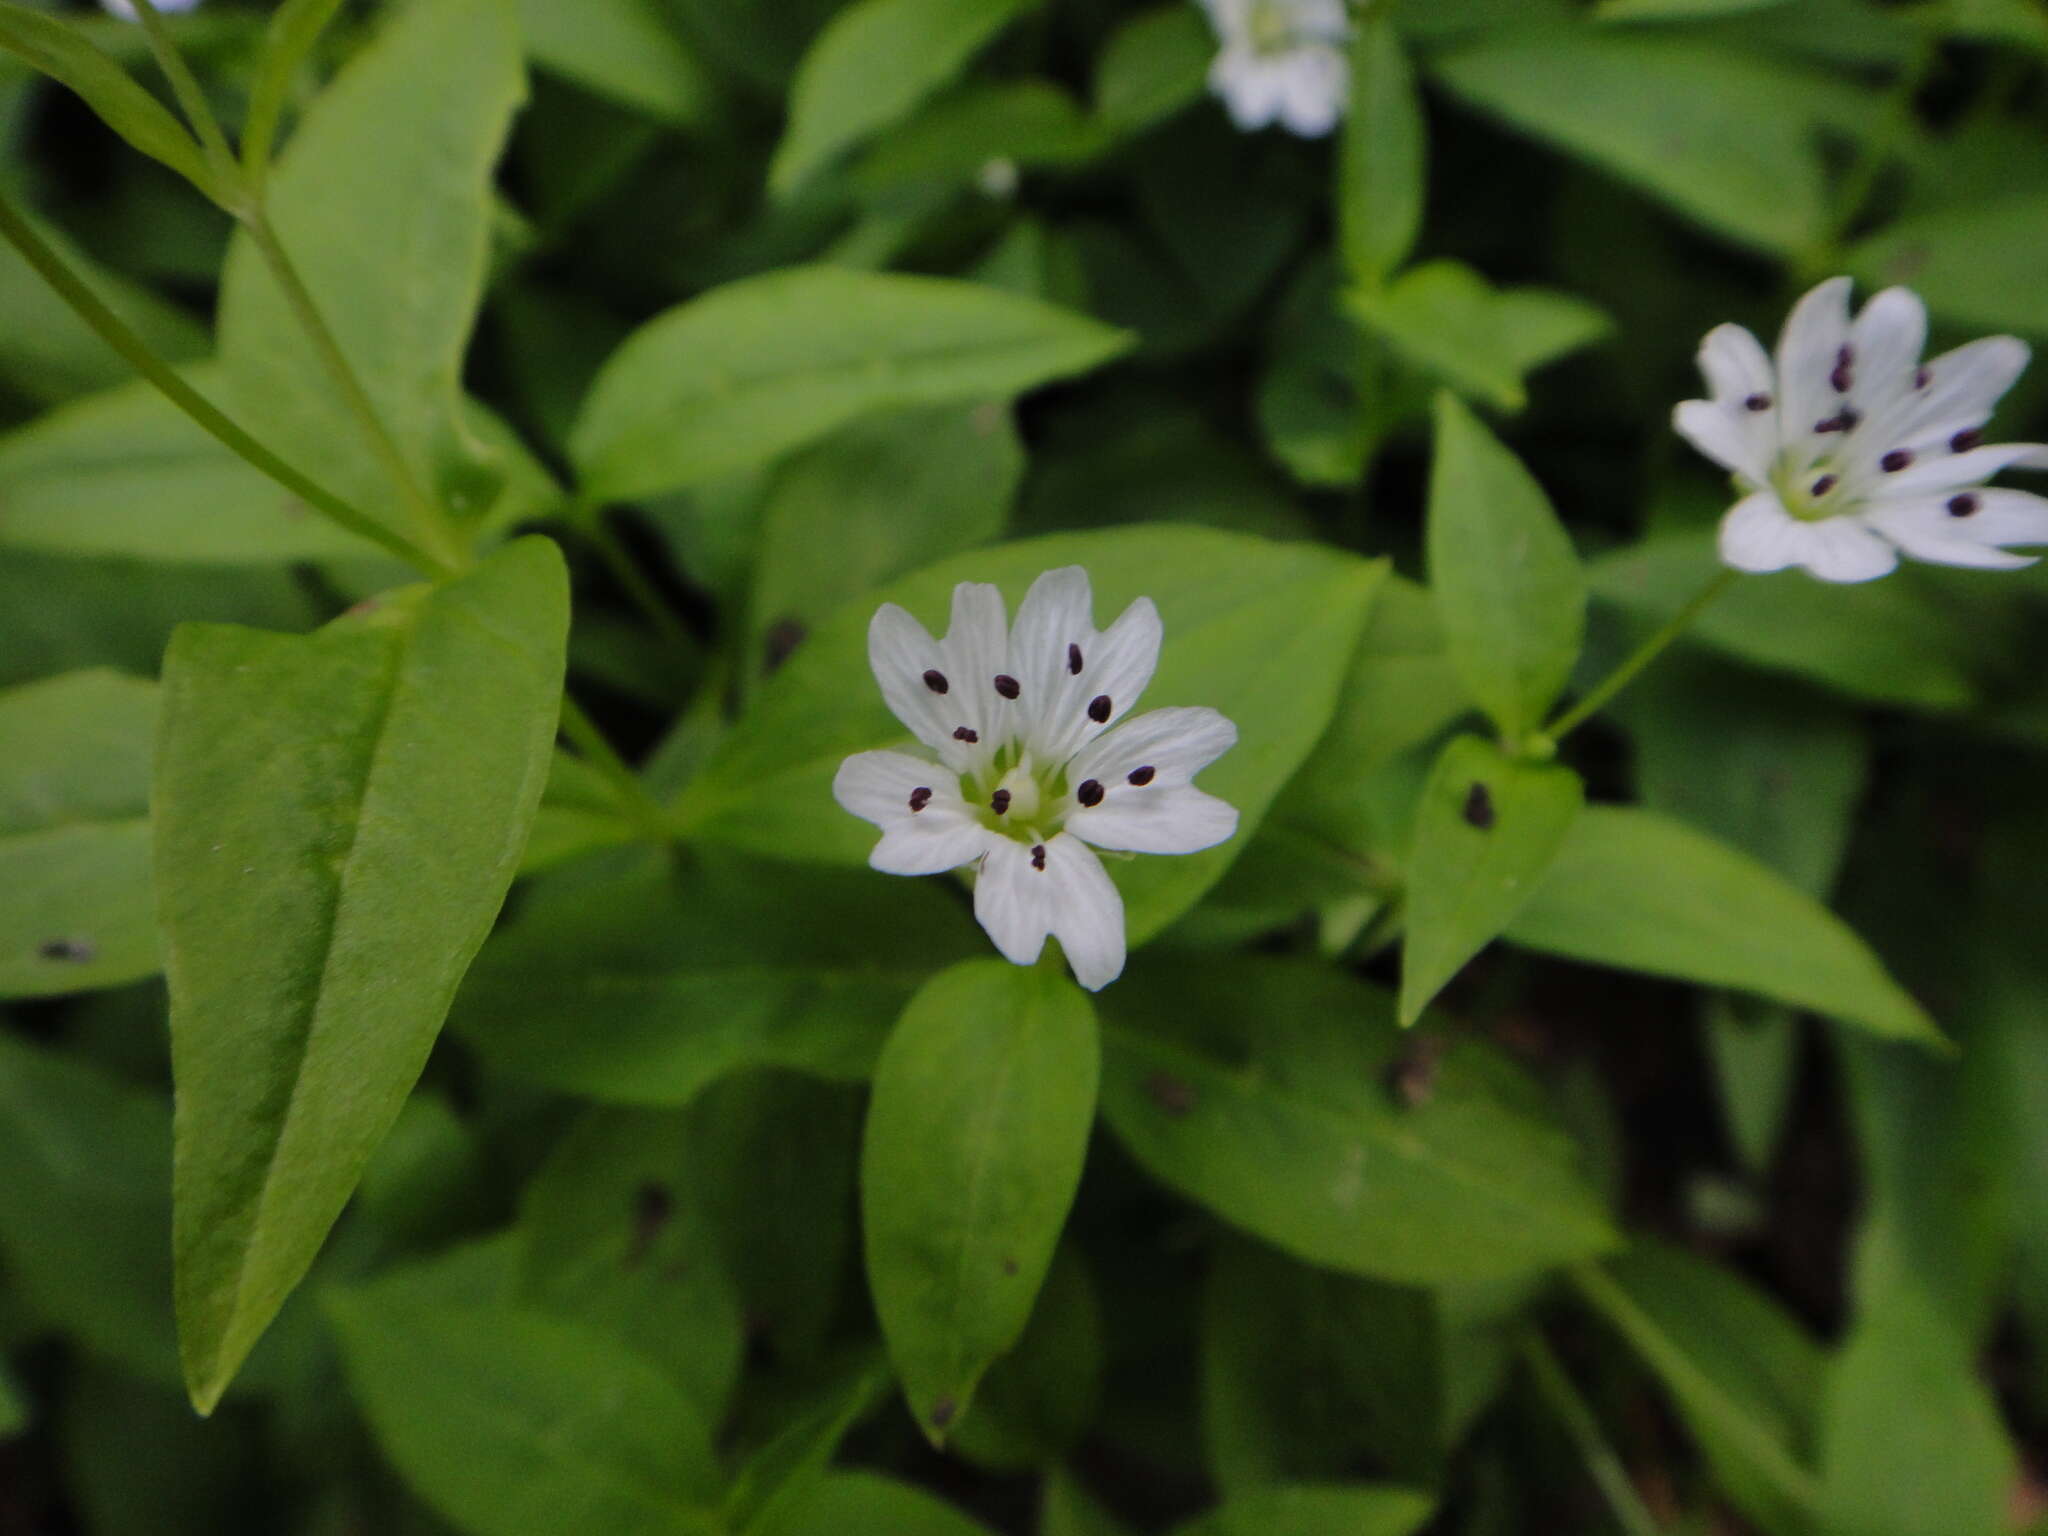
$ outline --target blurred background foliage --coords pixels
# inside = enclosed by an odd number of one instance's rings
[[[854,1170],[872,1053],[919,980],[982,944],[948,892],[758,857],[859,836],[823,804],[660,875],[589,765],[559,756],[509,917],[458,998],[450,1032],[315,1268],[211,1420],[185,1405],[170,1311],[168,1063],[147,874],[152,679],[174,623],[216,618],[299,632],[400,579],[393,562],[312,517],[160,407],[14,254],[0,262],[0,1025],[0,1533],[700,1531],[670,1499],[720,1498],[730,1531],[1144,1533],[1684,1531],[1949,1536],[2048,1527],[2048,962],[2045,957],[2048,577],[1911,569],[1867,588],[1827,589],[1796,574],[1747,581],[1572,751],[1598,802],[1635,802],[1728,844],[1844,914],[1961,1047],[1950,1057],[1850,1029],[1808,950],[1758,961],[1752,935],[1648,931],[1630,953],[1588,953],[1567,912],[1531,912],[1412,1036],[1392,1025],[1389,944],[1421,776],[1466,704],[1419,579],[1430,395],[1446,386],[1489,415],[1558,506],[1592,578],[1591,678],[1693,589],[1727,494],[1667,429],[1701,333],[1728,318],[1770,335],[1791,296],[1833,271],[1919,289],[1947,342],[1992,330],[2048,338],[2048,10],[2035,0],[1407,0],[1383,6],[1425,106],[1428,192],[1414,246],[1345,214],[1339,144],[1237,132],[1203,87],[1213,36],[1181,0],[949,0],[849,49],[840,0],[518,0],[530,85],[498,173],[483,312],[461,370],[490,520],[555,532],[577,580],[570,679],[664,802],[716,807],[698,770],[813,634],[907,572],[1011,538],[1122,525],[1188,524],[1394,559],[1330,729],[1224,879],[1100,1000],[1113,1042],[1081,1197],[1027,1330],[941,1454],[893,1395],[861,1274]],[[598,366],[648,316],[717,286],[794,265],[954,276],[1083,311],[1136,337],[1120,359],[1022,398],[890,410],[675,492],[572,495],[572,436]],[[12,59],[0,62],[1,177],[132,327],[205,378],[228,218]],[[1445,1171],[1442,1185],[1393,1183],[1380,1226],[1336,1232],[1316,1195],[1343,1157],[1318,1139],[1331,1118]],[[227,121],[239,121],[265,10],[215,0],[171,27]],[[294,86],[299,107],[404,4],[347,6]],[[154,83],[135,28],[79,9],[65,19]],[[61,830],[9,787],[9,759],[75,791]],[[2048,370],[2008,398],[2005,436],[2048,437]],[[1723,896],[1673,833],[1651,872]],[[718,1019],[731,1036],[673,1049],[676,1018]],[[91,913],[91,943],[52,939],[64,902]],[[90,842],[51,890],[44,843]],[[363,164],[407,155],[402,112]]]

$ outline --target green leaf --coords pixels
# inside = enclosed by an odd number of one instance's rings
[[[1788,0],[1599,0],[1593,9],[1592,20],[1619,23],[1680,21],[1719,17],[1760,10],[1788,3]]]
[[[1357,26],[1351,47],[1351,98],[1342,138],[1338,174],[1339,241],[1346,267],[1354,281],[1374,288],[1397,270],[1411,253],[1422,224],[1426,191],[1426,125],[1414,76],[1392,20],[1382,11]]]
[[[1580,1293],[1661,1379],[1724,1488],[1747,1514],[1775,1533],[1810,1529],[1818,1490],[1808,1464],[1813,1449],[1824,1361],[1821,1350],[1771,1299],[1732,1274],[1674,1249],[1644,1245],[1603,1267],[1587,1266],[1573,1272]]]
[[[1453,92],[1509,124],[1630,181],[1715,232],[1769,254],[1805,251],[1823,235],[1827,210],[1816,126],[1821,103],[1841,88],[1828,79],[1685,38],[1583,28],[1500,37],[1434,57],[1433,72]]]
[[[1584,636],[1585,579],[1570,540],[1541,488],[1520,462],[1456,398],[1444,393],[1437,400],[1437,450],[1431,482],[1426,535],[1430,578],[1451,655],[1471,695],[1492,716],[1505,739],[1516,742],[1538,726],[1572,673]]]
[[[1527,404],[1525,376],[1537,368],[1607,337],[1613,326],[1604,311],[1568,294],[1532,287],[1497,289],[1473,269],[1460,262],[1441,259],[1412,268],[1383,290],[1367,289],[1353,293],[1347,307],[1360,322],[1392,343],[1407,359],[1455,389],[1497,409],[1516,413]]]
[[[2012,330],[2036,336],[2048,335],[2048,298],[2024,275],[2034,270],[2030,263],[2048,239],[2048,192],[2036,190],[1964,205],[1945,205],[1935,211],[1893,223],[1849,252],[1847,267],[1872,285],[1908,284],[1921,294],[1935,313],[1957,324]]]
[[[1205,1517],[1177,1528],[1176,1536],[1269,1536],[1284,1531],[1290,1536],[1408,1536],[1422,1527],[1435,1512],[1435,1499],[1426,1492],[1404,1488],[1330,1483],[1275,1486],[1240,1495]]]
[[[1937,709],[1967,704],[1975,695],[1967,624],[1910,570],[1886,581],[1850,586],[1818,582],[1799,570],[1743,578],[1703,613],[1690,631],[1691,637],[1755,665],[1800,674],[1857,698]],[[1664,535],[1602,558],[1589,569],[1594,591],[1602,599],[1657,621],[1674,615],[1719,567],[1712,533]]]
[[[1413,1044],[1395,1024],[1392,997],[1336,971],[1304,964],[1178,955],[1139,964],[1102,998],[1107,1016],[1102,1110],[1113,1130],[1151,1174],[1237,1225],[1308,1263],[1396,1282],[1426,1285],[1516,1276],[1603,1250],[1616,1240],[1570,1138],[1544,1114],[1532,1085],[1487,1046],[1461,1039],[1443,1051],[1427,1091],[1411,1106],[1388,1086]]]
[[[1025,80],[999,85],[968,86],[935,103],[889,134],[857,162],[850,182],[866,196],[877,197],[899,189],[929,185],[963,185],[975,179],[991,162],[1004,161],[1023,168],[1072,166],[1094,158],[1109,142],[1105,130],[1068,93],[1045,81]]]
[[[0,997],[47,996],[121,985],[155,973],[159,963],[150,875],[148,800],[151,745],[158,715],[156,685],[105,671],[82,671],[0,693],[0,852]]]
[[[1141,943],[1186,911],[1223,872],[1282,784],[1310,750],[1325,726],[1383,568],[1307,543],[1285,545],[1195,528],[1151,526],[1024,541],[942,562],[873,596],[901,603],[927,623],[941,624],[952,588],[959,581],[993,581],[1014,607],[1040,572],[1068,564],[1083,564],[1093,579],[1098,617],[1105,619],[1142,594],[1156,600],[1166,632],[1160,667],[1138,707],[1213,706],[1238,724],[1240,743],[1202,775],[1201,786],[1238,807],[1241,831],[1229,843],[1197,855],[1117,863],[1112,874],[1125,897],[1131,943]],[[809,640],[763,690],[757,709],[722,745],[676,807],[686,835],[795,859],[864,864],[874,841],[873,828],[837,810],[831,798],[832,776],[851,752],[894,745],[904,736],[870,677],[866,635],[873,608],[865,602],[843,611]]]
[[[948,1452],[990,1470],[1017,1472],[1056,1465],[1079,1445],[1094,1420],[1101,1392],[1104,1363],[1103,1321],[1089,1269],[1072,1243],[1059,1247],[1025,1329],[1012,1349],[994,1363],[975,1394],[973,1412],[958,1422],[948,1442]]]
[[[789,123],[769,171],[769,186],[778,197],[787,197],[851,147],[907,115],[921,101],[952,78],[1033,0],[854,0],[825,27],[806,54],[790,88]]]
[[[1752,858],[1653,812],[1605,805],[1585,811],[1550,866],[1550,873],[1507,931],[1511,942],[1569,958],[1745,990],[1861,1025],[1879,1034],[1941,1045],[1942,1032],[1849,927],[1818,902]]]
[[[767,865],[707,849],[679,870],[655,863],[601,886],[565,870],[560,883],[531,891],[518,917],[490,942],[460,992],[451,1022],[485,1057],[505,1070],[564,1091],[625,1103],[680,1106],[727,1073],[770,1064],[845,1081],[866,1077],[903,1004],[937,965],[983,951],[983,942],[963,909],[932,886],[903,886],[878,903],[872,876]]]
[[[409,1297],[382,1283],[331,1293],[328,1303],[351,1386],[385,1454],[433,1508],[474,1536],[585,1536],[599,1531],[627,1536],[713,1536],[716,1479],[708,1426],[692,1403],[664,1375],[603,1332],[506,1305],[459,1305]]]
[[[157,889],[171,991],[173,1058],[179,1098],[176,1238],[180,1329],[194,1401],[209,1408],[309,1263],[422,1068],[455,989],[504,900],[545,782],[559,703],[568,615],[566,570],[554,545],[538,537],[513,543],[469,576],[433,592],[405,592],[307,638],[216,625],[181,628],[167,656],[155,783]]]
[[[249,90],[249,104],[242,131],[242,166],[253,181],[260,184],[267,174],[280,120],[299,70],[341,6],[342,0],[284,0],[268,21]]]
[[[720,1510],[726,1527],[751,1536],[773,1530],[791,1508],[800,1508],[816,1495],[819,1483],[830,1480],[829,1464],[844,1438],[883,1403],[890,1384],[886,1371],[879,1367],[856,1371],[821,1397],[815,1405],[787,1420],[781,1431],[742,1463],[735,1473]]]
[[[703,1175],[695,1165],[691,1122],[684,1114],[600,1110],[585,1115],[560,1142],[524,1192],[519,1223],[524,1254],[518,1295],[523,1302],[604,1331],[667,1374],[684,1392],[704,1425],[721,1423],[738,1372],[743,1341],[739,1298],[719,1256]]]
[[[80,1061],[27,1045],[0,1031],[0,1163],[10,1175],[0,1181],[0,1253],[4,1253],[8,1280],[41,1316],[73,1336],[88,1352],[167,1386],[177,1380],[176,1350],[170,1326],[171,1284],[166,1191],[171,1175],[170,1115],[161,1095],[124,1083]]]
[[[2019,1464],[1993,1394],[1978,1374],[1971,1345],[1939,1307],[1912,1289],[1893,1290],[1860,1319],[1829,1370],[1823,1411],[1820,1510],[1828,1536],[1914,1536],[1933,1529],[1959,1536],[1991,1536],[2014,1528],[2009,1512]]]
[[[619,104],[680,128],[706,127],[717,104],[717,85],[699,59],[685,47],[655,0],[519,0],[518,10],[525,46],[535,64]]]
[[[7,1367],[4,1359],[0,1359],[0,1441],[10,1439],[29,1426],[32,1417],[30,1406],[21,1388]]]
[[[251,1420],[209,1424],[195,1417],[176,1388],[141,1381],[91,1361],[67,1375],[56,1417],[62,1460],[84,1529],[95,1532],[146,1531],[153,1536],[213,1536],[243,1524],[251,1507],[250,1490],[262,1477],[256,1426]]]
[[[0,4],[0,46],[72,91],[109,127],[135,149],[175,171],[218,203],[227,201],[230,190],[220,183],[197,142],[172,113],[70,24],[15,3]]]
[[[965,1413],[985,1372],[1024,1332],[1079,1182],[1096,1100],[1100,1052],[1091,1003],[1065,976],[1047,968],[1019,968],[995,959],[959,963],[932,980],[912,999],[878,1061],[863,1145],[861,1179],[867,1274],[884,1335],[913,1414],[936,1445]]]
[[[682,488],[755,466],[876,411],[1008,397],[1056,378],[1087,371],[1128,348],[1131,338],[1094,320],[1001,290],[939,278],[794,266],[727,285],[660,315],[636,331],[603,367],[586,400],[570,445],[591,497],[611,501]]]
[[[1582,809],[1584,789],[1576,774],[1561,765],[1518,762],[1478,738],[1461,735],[1444,746],[1422,795],[1407,883],[1407,932],[1403,946],[1400,1021],[1409,1026],[1464,965],[1512,924],[1544,884]]]
[[[1062,1470],[1056,1468],[1044,1481],[1038,1536],[1126,1536],[1125,1529],[1104,1512],[1078,1481]]]
[[[762,503],[750,606],[752,679],[773,669],[791,644],[814,632],[842,603],[914,568],[987,542],[1000,533],[1024,472],[1025,454],[1007,414],[999,409],[956,405],[858,421],[779,467]]]
[[[990,1536],[989,1529],[914,1486],[870,1472],[846,1471],[824,1476],[801,1500],[775,1510],[773,1519],[756,1528],[750,1536],[812,1536],[829,1531],[832,1536]]]
[[[508,0],[420,0],[397,13],[312,104],[270,179],[266,202],[277,236],[414,479],[427,497],[466,517],[481,515],[495,497],[483,487],[504,474],[497,452],[477,443],[463,418],[460,372],[483,290],[492,216],[492,175],[514,110],[525,94],[517,31]],[[318,483],[400,531],[415,531],[394,483],[249,234],[241,231],[231,245],[222,280],[218,321],[224,409]]]
[[[1216,42],[1213,32],[1197,11],[1177,0],[1139,13],[1124,23],[1106,42],[1096,67],[1094,97],[1098,116],[1120,133],[1133,134],[1179,113],[1202,97]]]

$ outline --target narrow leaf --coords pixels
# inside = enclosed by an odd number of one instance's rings
[[[526,48],[536,65],[580,84],[599,95],[664,122],[684,128],[704,127],[715,109],[718,87],[704,66],[682,42],[657,0],[519,0],[518,9]]]
[[[1407,934],[1403,948],[1400,1014],[1403,1025],[1413,1024],[1428,1004],[1470,959],[1507,928],[1542,884],[1581,809],[1584,789],[1576,775],[1564,766],[1517,762],[1478,738],[1463,735],[1446,744],[1430,776],[1419,808],[1407,889]]]
[[[311,1260],[422,1067],[457,985],[504,899],[546,778],[560,695],[567,621],[567,575],[552,543],[528,538],[510,546],[470,576],[431,593],[407,592],[306,638],[223,626],[185,626],[169,648],[155,782],[157,883],[172,1004],[173,1067],[178,1087],[176,1238],[180,1329],[194,1401],[208,1409]]]
[[[1435,1499],[1425,1491],[1403,1488],[1334,1484],[1298,1484],[1276,1486],[1241,1495],[1207,1516],[1178,1528],[1175,1536],[1267,1536],[1284,1531],[1290,1536],[1408,1536],[1422,1527],[1435,1511]]]
[[[1574,548],[1541,488],[1518,460],[1456,398],[1444,393],[1437,401],[1437,450],[1431,482],[1426,537],[1430,578],[1452,658],[1472,695],[1494,719],[1504,738],[1515,742],[1536,728],[1567,682],[1583,641],[1585,582]]]
[[[284,106],[299,70],[342,4],[342,0],[283,0],[266,27],[249,92],[249,104],[242,135],[242,161],[245,172],[259,185],[268,168]]]
[[[1355,281],[1375,287],[1401,266],[1412,250],[1421,227],[1426,189],[1426,126],[1414,76],[1394,24],[1385,12],[1374,13],[1357,26],[1351,50],[1351,96],[1338,165],[1339,241],[1346,267]]]
[[[1858,936],[1821,904],[1756,860],[1651,811],[1605,806],[1589,809],[1572,828],[1542,884],[1507,931],[1514,943],[1576,959],[1750,991],[1846,1020],[1885,1035],[1939,1044],[1945,1039],[1923,1008],[1893,979]]]
[[[633,334],[603,367],[585,403],[570,445],[592,497],[622,499],[682,488],[763,463],[872,411],[1007,397],[1060,377],[1087,371],[1127,348],[1131,338],[1092,319],[997,289],[944,279],[823,267],[794,267],[729,284],[659,316]]]
[[[861,1178],[867,1272],[882,1328],[912,1411],[934,1444],[965,1414],[986,1369],[1016,1342],[1028,1320],[1079,1182],[1095,1105],[1100,1053],[1089,1000],[1062,973],[986,960],[956,964],[914,996],[879,1060],[864,1139]]]

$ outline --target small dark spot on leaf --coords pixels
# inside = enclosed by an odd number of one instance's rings
[[[1475,781],[1470,787],[1465,798],[1462,814],[1467,823],[1477,829],[1484,831],[1492,829],[1496,822],[1496,811],[1490,790],[1485,783]]]
[[[90,940],[72,937],[48,939],[39,946],[38,953],[43,960],[60,963],[82,964],[89,963],[97,957],[97,948]]]
[[[635,1268],[644,1263],[651,1248],[673,1215],[674,1201],[670,1191],[662,1185],[650,1182],[641,1186],[635,1193],[633,1203],[633,1228],[632,1241],[625,1261],[628,1268]]]
[[[1157,1106],[1166,1113],[1177,1118],[1190,1113],[1196,1106],[1198,1097],[1195,1087],[1184,1078],[1162,1070],[1151,1073],[1145,1081],[1144,1090]]]
[[[1019,1261],[1013,1257],[1005,1257],[1002,1261],[1002,1270],[1005,1276],[1015,1277],[1019,1272],[1020,1268]]]
[[[763,637],[762,671],[764,675],[772,675],[784,665],[807,638],[808,631],[805,625],[793,617],[784,617],[770,626]]]
[[[1415,1039],[1408,1050],[1389,1067],[1387,1074],[1387,1086],[1394,1098],[1407,1108],[1415,1109],[1428,1102],[1433,1095],[1447,1044],[1440,1036],[1423,1036]]]
[[[954,1420],[958,1411],[956,1400],[950,1395],[942,1395],[933,1402],[929,1416],[930,1423],[935,1428],[944,1431]]]

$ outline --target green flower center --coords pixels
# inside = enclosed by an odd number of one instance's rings
[[[1274,54],[1289,51],[1296,43],[1293,17],[1289,6],[1282,0],[1255,0],[1248,18],[1248,38],[1254,50],[1262,54]]]
[[[1782,466],[1773,474],[1771,487],[1789,514],[1802,521],[1821,521],[1845,511],[1844,476],[1832,459],[1824,459],[1795,470],[1792,466]]]
[[[1060,830],[1066,817],[1068,789],[1064,767],[1046,768],[1035,763],[1029,753],[1013,743],[1000,748],[987,775],[964,777],[959,787],[963,798],[976,809],[983,824],[991,830],[1025,844],[1043,843]]]

